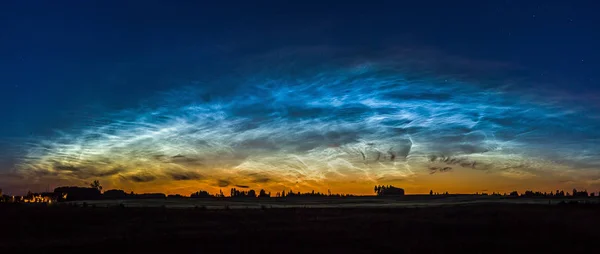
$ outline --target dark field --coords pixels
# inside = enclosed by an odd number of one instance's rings
[[[26,252],[31,253],[372,253],[383,251],[391,253],[596,253],[600,248],[600,206],[595,205],[468,204],[460,205],[407,208],[307,208],[255,209],[207,209],[123,208],[119,207],[105,208],[81,208],[64,206],[38,207],[15,205],[0,206],[2,221],[0,233],[0,253]]]

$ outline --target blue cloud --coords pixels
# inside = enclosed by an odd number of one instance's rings
[[[331,180],[376,181],[383,178],[404,179],[423,174],[483,169],[504,177],[533,177],[543,174],[553,175],[562,170],[588,172],[600,168],[597,158],[600,151],[598,130],[600,123],[597,112],[584,112],[571,105],[501,87],[427,75],[409,75],[401,68],[371,62],[367,65],[307,68],[297,74],[282,67],[276,72],[263,71],[237,80],[238,84],[227,96],[211,96],[204,87],[188,87],[161,94],[160,99],[143,107],[117,112],[97,121],[63,132],[60,138],[45,140],[32,144],[18,165],[19,173],[42,177],[50,174],[76,179],[96,176],[121,177],[138,183],[161,179],[216,181],[226,178],[239,184],[270,183],[325,182]],[[231,173],[242,172],[261,177],[232,179]],[[209,87],[218,87],[219,81],[215,80]],[[431,158],[455,158],[450,161]]]

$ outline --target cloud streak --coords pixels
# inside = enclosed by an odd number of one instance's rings
[[[525,100],[521,94],[486,84],[432,75],[414,75],[392,64],[365,61],[351,66],[306,67],[299,71],[280,69],[275,72],[263,71],[237,79],[238,87],[228,96],[212,96],[202,87],[188,87],[163,93],[158,102],[135,109],[126,110],[86,122],[77,128],[63,131],[59,138],[44,140],[31,144],[17,166],[19,174],[41,179],[49,177],[78,180],[94,178],[119,178],[135,183],[146,183],[158,180],[173,181],[197,181],[221,187],[277,184],[287,186],[325,186],[330,182],[359,182],[371,184],[382,178],[403,180],[417,176],[438,173],[451,174],[457,170],[486,170],[501,177],[530,178],[542,174],[555,174],[562,169],[593,170],[600,168],[598,161],[600,134],[596,131],[600,125],[597,114],[582,112],[566,105],[544,100]],[[217,80],[209,86],[219,86]]]

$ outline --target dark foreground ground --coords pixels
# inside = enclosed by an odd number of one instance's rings
[[[36,207],[17,205],[0,205],[0,253],[235,253],[377,253],[493,253],[597,253],[600,249],[600,205],[471,204],[417,208],[304,208],[270,209],[230,209],[208,210],[201,209],[56,207]]]

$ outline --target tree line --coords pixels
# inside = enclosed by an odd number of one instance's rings
[[[113,189],[102,192],[103,188],[99,181],[95,180],[88,187],[72,186],[56,187],[53,192],[41,194],[45,196],[51,196],[58,201],[98,200],[103,199],[149,199],[172,198],[225,198],[226,196],[221,189],[217,194],[210,194],[209,192],[202,190],[192,193],[188,196],[178,195],[180,194],[171,195],[167,195],[163,193],[142,193],[140,194],[132,192],[127,193],[123,190],[117,189]],[[235,188],[231,188],[228,197],[233,198],[270,198],[274,197],[278,198],[295,197],[349,197],[354,195],[348,194],[332,194],[329,190],[327,194],[313,191],[303,193],[294,191],[290,189],[277,192],[273,194],[262,189],[257,192],[253,189],[245,190]],[[0,199],[0,201],[9,200],[9,197]],[[28,192],[28,196],[35,195]]]
[[[563,190],[559,190],[548,192],[544,192],[528,190],[520,194],[518,191],[513,191],[509,193],[502,193],[504,194],[494,192],[489,194],[485,192],[479,193],[475,193],[475,195],[488,196],[498,196],[521,197],[594,197],[597,195],[593,192],[589,193],[587,190],[581,191],[576,190],[578,189],[573,189],[572,192],[566,192]],[[439,193],[434,193],[433,190],[430,190],[429,195],[435,196],[438,195],[451,195],[447,192],[441,194]]]
[[[235,188],[230,188],[228,197],[220,189],[218,193],[212,194],[203,190],[192,193],[188,196],[178,195],[167,195],[163,193],[144,193],[138,194],[131,192],[128,193],[123,190],[113,189],[102,192],[103,188],[99,181],[95,180],[88,187],[68,186],[54,188],[54,192],[37,194],[29,192],[25,197],[34,196],[50,196],[58,201],[92,200],[107,199],[149,199],[172,198],[223,198],[227,197],[232,198],[283,198],[306,197],[351,197],[351,194],[333,194],[328,189],[328,193],[322,193],[313,191],[309,192],[295,192],[291,189],[273,193],[261,189],[257,192],[252,189],[247,190]],[[475,195],[489,196],[528,197],[596,197],[594,192],[588,193],[587,190],[581,191],[574,189],[570,193],[562,190],[558,190],[550,192],[541,192],[528,190],[521,194],[516,191],[502,194],[498,193],[486,194],[488,193],[476,193]],[[376,185],[373,190],[377,196],[405,196],[405,190],[391,185]],[[4,195],[0,195],[0,201],[6,202],[15,199]],[[451,195],[447,192],[442,194],[436,193],[431,190],[429,195]]]

